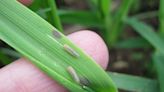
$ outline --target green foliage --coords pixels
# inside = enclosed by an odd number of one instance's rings
[[[72,92],[93,92],[89,90],[93,90],[95,92],[117,92],[117,90],[111,79],[102,68],[98,65],[87,55],[80,49],[77,47],[67,38],[50,24],[28,9],[14,0],[1,0],[0,3],[0,38],[1,39],[18,51],[27,58],[34,64],[48,75],[71,91]],[[81,81],[84,81],[88,81],[88,83],[83,84]],[[72,70],[68,69],[68,68],[72,67]],[[76,71],[76,74],[71,72]],[[74,80],[74,76],[78,76],[75,78]],[[79,78],[80,81],[77,80]]]
[[[164,92],[164,81],[163,79],[164,75],[163,71],[164,63],[161,61],[164,61],[163,55],[164,55],[164,15],[164,0],[160,0],[160,6],[159,13],[155,10],[133,15],[131,18],[127,18],[129,13],[133,13],[141,7],[138,7],[134,9],[132,5],[140,4],[136,2],[141,2],[143,1],[127,0],[121,0],[120,5],[114,13],[111,9],[113,0],[86,0],[90,6],[90,10],[78,10],[57,9],[56,7],[55,0],[35,0],[33,4],[29,8],[53,25],[52,26],[29,10],[17,3],[13,0],[0,0],[0,38],[31,60],[31,61],[56,80],[70,90],[74,92],[87,92],[81,86],[73,80],[66,70],[67,67],[71,65],[77,71],[78,75],[87,77],[88,80],[91,81],[91,85],[86,88],[91,89],[98,92],[109,92],[108,89],[109,87],[110,92],[116,92],[116,89],[113,83],[109,77],[110,76],[115,83],[118,88],[124,90],[128,91],[147,92]],[[134,49],[138,48],[143,49],[154,47],[155,52],[151,49],[153,54],[152,58],[156,67],[157,74],[158,78],[154,80],[141,77],[110,72],[109,76],[101,69],[87,56],[78,48],[71,43],[63,34],[61,39],[54,39],[54,36],[52,35],[52,31],[55,30],[53,26],[54,26],[62,32],[63,30],[61,22],[68,24],[79,24],[91,28],[98,28],[103,37],[105,41],[111,49]],[[3,64],[7,64],[12,61],[6,55],[17,58],[21,56],[14,51],[7,48],[2,48],[0,54],[0,59]],[[160,24],[158,33],[149,25],[143,22],[139,21],[139,19],[150,19],[159,15]],[[130,25],[138,34],[136,37],[121,39],[119,39],[125,31],[126,24]],[[64,45],[65,43],[72,47],[82,57],[78,58],[73,57],[64,51]],[[73,54],[73,56],[77,54],[73,52],[68,52]],[[135,51],[131,56],[136,55]],[[137,57],[141,57],[140,53]],[[102,85],[107,85],[107,88]],[[152,71],[149,68],[148,71]]]
[[[104,18],[111,16],[108,14],[110,14],[111,0],[98,0],[98,4],[100,5],[98,5],[101,17]]]
[[[130,38],[120,41],[117,43],[116,44],[114,47],[117,48],[128,49],[141,48],[146,48],[150,47],[150,44],[144,39],[140,37],[132,37],[134,38]]]
[[[157,51],[153,56],[154,63],[156,67],[158,76],[158,78],[160,85],[160,92],[164,92],[164,88],[163,90],[164,85],[164,81],[163,79],[164,75],[163,71],[164,67],[163,69],[164,63],[163,64],[164,57],[163,59],[164,53],[164,42],[152,28],[144,23],[141,22],[136,19],[128,19],[127,18],[126,23],[132,26],[135,30],[137,32],[144,38],[148,41],[149,41],[152,46],[154,46],[154,47]]]
[[[160,8],[159,13],[160,27],[160,33],[163,38],[164,38],[164,0],[160,0]]]
[[[64,23],[75,24],[79,24],[84,26],[93,27],[102,27],[101,21],[98,17],[97,15],[96,17],[96,13],[89,12],[85,11],[75,11],[71,10],[73,11],[69,10],[61,10],[58,12],[62,22]]]
[[[158,84],[156,80],[149,79],[136,76],[129,75],[118,73],[116,73],[110,72],[109,75],[113,80],[116,84],[116,86],[120,89],[132,92],[159,92]]]
[[[164,92],[164,78],[163,80],[164,76],[164,71],[163,73],[164,67],[164,55],[158,51],[154,53],[153,56],[154,64],[156,68],[158,77],[158,79],[160,86],[160,92]]]
[[[58,14],[57,11],[56,7],[57,9],[56,4],[54,0],[47,0],[48,4],[49,7],[50,5],[51,12],[52,18],[51,16],[52,20],[51,18],[52,24],[52,25],[58,29],[59,31],[63,32],[63,30],[60,20],[59,16],[56,14]]]
[[[158,49],[155,50],[157,51],[153,54],[153,58],[154,64],[156,68],[158,79],[158,81],[160,85],[160,92],[164,92],[164,78],[163,80],[164,76],[164,71],[163,73],[164,67],[164,54]],[[160,7],[159,16],[160,26],[159,30],[160,36],[164,44],[164,0],[160,0]],[[164,48],[164,45],[163,46]]]
[[[121,5],[118,11],[118,13],[117,11],[114,19],[112,22],[112,24],[109,36],[110,37],[109,40],[110,44],[113,45],[117,42],[118,39],[120,34],[122,33],[122,29],[124,25],[123,21],[125,20],[128,15],[130,9],[132,4],[133,4],[134,0],[123,0]]]
[[[155,48],[160,51],[160,52],[164,54],[164,47],[163,49],[164,45],[164,41],[159,37],[157,33],[156,34],[152,27],[145,24],[146,23],[141,22],[134,18],[129,19],[131,18],[127,19],[126,22],[126,23],[132,26],[135,30],[137,32],[144,38],[151,43],[152,46],[153,44],[154,48]]]
[[[30,9],[36,12],[41,16],[44,18],[50,23],[54,26],[59,30],[62,32],[63,32],[62,24],[61,23],[60,19],[58,15],[58,12],[56,4],[54,0],[44,0],[44,4],[41,0],[34,0],[33,4],[29,7]]]

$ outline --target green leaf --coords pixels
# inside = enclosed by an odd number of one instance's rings
[[[138,33],[145,39],[153,46],[158,50],[162,52],[164,55],[164,47],[163,49],[164,45],[164,42],[157,34],[153,29],[153,28],[142,22],[141,22],[134,18],[130,18],[125,21],[125,22],[134,28],[137,33]]]
[[[150,44],[144,39],[140,37],[134,37],[132,38],[128,38],[124,40],[120,41],[117,43],[116,44],[114,47],[117,48],[132,49],[137,48],[146,48],[150,47]]]
[[[62,23],[73,24],[77,24],[89,27],[100,27],[104,26],[102,24],[102,22],[99,17],[94,15],[96,15],[96,13],[87,11],[83,11],[67,10],[58,10],[58,14],[62,22]],[[49,8],[45,8],[47,9],[41,9],[36,12],[42,17],[42,18],[47,19],[46,14],[48,11],[49,13],[51,9]]]
[[[132,92],[159,92],[158,84],[156,80],[149,79],[141,77],[130,75],[123,74],[119,73],[116,73],[110,72],[109,75],[113,80],[116,84],[116,86],[120,89]]]
[[[59,16],[57,12],[58,12],[55,1],[53,0],[45,0],[43,4],[42,1],[43,0],[34,0],[32,4],[29,8],[37,13],[43,18],[45,19],[54,26],[62,32],[63,32],[63,30],[61,22]]]
[[[143,20],[146,19],[150,19],[156,17],[158,17],[158,12],[156,11],[147,11],[149,12],[145,12],[132,16],[135,18]]]
[[[93,92],[91,91],[98,92],[117,92],[117,90],[111,79],[101,67],[97,64],[87,55],[79,48],[75,46],[72,42],[61,33],[54,28],[54,27],[24,6],[19,3],[15,0],[0,0],[0,35],[0,39],[1,39],[8,44],[18,51],[27,58],[34,64],[48,75],[68,89],[69,91],[74,92]],[[72,70],[70,68],[71,66]],[[79,79],[80,81],[77,80]]]
[[[160,33],[163,38],[164,38],[164,0],[160,0],[160,7],[158,8],[160,8],[159,12],[159,16],[160,26]]]
[[[111,4],[111,0],[98,0],[99,7],[100,13],[102,17],[102,18],[107,17],[111,16],[110,15],[110,10]]]
[[[111,33],[109,33],[111,26],[112,21],[111,14],[111,0],[98,0],[98,12],[99,10],[98,14],[99,14],[101,19],[103,22],[104,27],[100,30],[104,30],[102,32],[102,34],[107,45],[109,45],[109,41],[108,41],[110,37],[109,34]]]
[[[112,27],[109,35],[109,41],[111,45],[114,45],[117,41],[119,37],[122,32],[123,26],[124,26],[124,22],[123,22],[127,17],[132,5],[135,0],[122,0],[121,6],[119,8],[118,12],[116,12],[113,22],[111,26]]]
[[[51,10],[50,13],[51,13],[51,17],[52,25],[58,29],[59,31],[63,32],[63,30],[61,22],[59,17],[57,13],[57,9],[56,2],[53,0],[47,0],[48,6],[49,6]]]
[[[51,8],[47,8],[43,9],[40,9],[35,12],[40,16],[45,19],[48,19],[47,15],[48,14],[46,13],[51,11]]]
[[[164,78],[163,80],[164,76],[164,71],[163,73],[164,67],[164,55],[158,51],[155,53],[154,52],[153,58],[154,64],[156,68],[158,77],[158,81],[160,85],[160,92],[164,92]]]
[[[102,26],[101,21],[96,15],[95,17],[95,13],[90,12],[86,11],[80,11],[66,10],[59,10],[59,12],[58,12],[62,22],[64,23],[75,24],[79,24],[91,27],[101,27]]]

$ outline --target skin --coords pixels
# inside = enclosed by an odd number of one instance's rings
[[[0,70],[0,92],[68,92],[66,89],[56,82],[50,78],[41,71],[27,60],[28,59],[22,58],[18,60],[17,60],[14,62],[1,69]],[[106,46],[104,42],[96,33],[89,31],[86,30],[84,31],[85,30],[81,31],[68,35],[69,39],[71,40],[82,49],[89,55],[101,66],[105,69],[108,63],[109,57],[108,51]]]

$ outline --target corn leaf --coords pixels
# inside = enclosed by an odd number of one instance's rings
[[[111,79],[106,72],[87,55],[80,49],[77,47],[70,41],[64,35],[58,31],[51,25],[33,12],[28,9],[24,6],[19,3],[15,0],[0,0],[0,39],[2,40],[11,46],[18,51],[27,58],[34,64],[38,67],[48,75],[68,89],[69,91],[74,92],[117,92],[117,90],[114,84]],[[71,67],[75,70],[73,70],[67,69]],[[77,79],[79,78],[80,82]]]

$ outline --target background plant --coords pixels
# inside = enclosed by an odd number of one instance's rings
[[[140,7],[142,3],[146,3],[146,5],[157,2],[159,2],[155,0],[143,0],[145,1],[137,0],[121,0],[119,3],[121,4],[115,9],[117,10],[112,10],[113,2],[117,2],[114,0],[85,0],[85,2],[89,7],[89,9],[78,10],[72,9],[67,9],[60,6],[57,10],[53,0],[45,0],[46,3],[42,3],[42,0],[35,0],[29,8],[34,11],[43,18],[56,27],[63,33],[63,29],[61,25],[60,20],[63,24],[76,25],[81,25],[86,28],[97,29],[96,31],[102,36],[110,49],[110,52],[123,50],[124,51],[130,50],[132,54],[130,57],[134,59],[132,63],[143,61],[145,61],[140,63],[140,64],[145,66],[141,66],[145,68],[146,68],[147,73],[143,76],[148,78],[139,77],[139,76],[126,75],[118,73],[111,73],[109,74],[116,84],[120,89],[128,91],[149,92],[164,92],[164,73],[162,72],[164,68],[163,58],[164,50],[164,39],[163,41],[164,30],[163,26],[164,22],[164,1],[162,0],[159,1],[160,3],[159,8],[152,11],[146,11],[142,13],[140,11]],[[9,53],[8,47],[4,47],[1,51],[0,56],[1,61],[3,61],[3,64],[7,64],[11,61],[10,59],[15,58],[15,54]],[[145,20],[153,20],[158,17],[159,24],[158,22],[159,26],[155,28],[154,26],[146,23]],[[133,32],[135,32],[135,36],[127,37],[129,28]],[[151,59],[148,59],[145,60],[146,54],[152,55],[147,57]],[[143,50],[138,53],[135,49]],[[6,54],[13,57],[9,59],[6,55]],[[65,1],[58,1],[59,3],[63,3]],[[144,54],[147,49],[148,53]],[[116,62],[118,60],[112,60]],[[145,62],[149,60],[151,62]],[[58,4],[61,5],[63,4]],[[112,54],[114,53],[109,53]],[[114,67],[114,63],[113,64]]]

